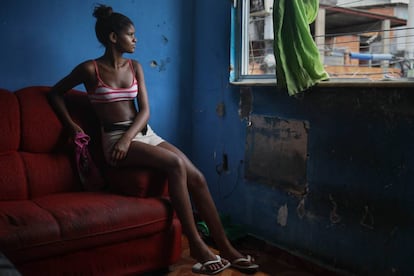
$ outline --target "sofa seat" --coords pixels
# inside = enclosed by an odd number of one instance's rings
[[[63,193],[61,194],[44,196],[31,201],[0,202],[0,226],[2,236],[10,237],[8,241],[1,241],[0,247],[8,253],[8,257],[19,263],[66,253],[113,243],[123,242],[138,237],[143,237],[147,235],[167,230],[171,223],[172,215],[167,201],[161,199],[128,197],[113,194],[91,193]]]
[[[60,237],[59,225],[52,215],[52,214],[38,206],[34,201],[28,200],[17,200],[13,201],[0,201],[0,236],[2,237],[0,240],[0,247],[3,252],[17,252],[26,248],[59,241]],[[21,258],[17,254],[17,259]]]

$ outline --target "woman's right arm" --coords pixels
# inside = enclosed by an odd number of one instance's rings
[[[64,99],[64,94],[79,84],[84,83],[87,76],[87,67],[85,63],[79,65],[68,75],[53,86],[48,94],[48,98],[51,105],[57,115],[66,129],[68,129],[74,135],[78,132],[83,132],[80,126],[75,123],[70,116],[69,112],[65,104]]]

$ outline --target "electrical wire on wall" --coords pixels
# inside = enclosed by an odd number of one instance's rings
[[[234,184],[230,191],[224,195],[223,195],[222,199],[226,199],[230,198],[238,187],[241,179],[241,175],[243,174],[243,169],[244,163],[241,159],[238,165],[236,179]],[[220,193],[221,195],[221,192]]]

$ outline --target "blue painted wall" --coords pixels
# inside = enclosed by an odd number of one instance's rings
[[[309,132],[307,172],[309,191],[302,199],[277,189],[244,180],[244,154],[247,122],[239,117],[240,88],[228,84],[229,58],[230,0],[166,0],[150,1],[144,0],[114,1],[103,2],[128,15],[135,23],[139,42],[135,53],[129,56],[140,61],[144,67],[152,111],[151,124],[162,135],[188,153],[198,167],[204,172],[221,213],[230,215],[233,222],[243,224],[252,234],[285,248],[323,263],[367,275],[381,274],[410,275],[414,273],[410,263],[414,244],[414,200],[414,158],[412,142],[414,137],[413,107],[414,98],[407,89],[362,88],[358,89],[315,89],[301,99],[289,97],[285,91],[277,91],[272,87],[253,87],[253,113],[290,119],[307,120],[310,126]],[[64,1],[57,0],[29,1],[17,0],[4,2],[0,11],[0,34],[2,38],[0,56],[0,87],[13,90],[32,85],[52,85],[83,60],[101,56],[103,49],[95,38],[92,12],[95,1],[84,0]],[[229,157],[229,172],[218,175],[215,167],[220,164],[223,152]],[[287,222],[285,226],[278,223],[278,213],[282,206],[287,206]],[[219,116],[216,109],[222,104],[225,108],[224,116]],[[159,66],[151,67],[152,60]]]
[[[192,74],[193,30],[188,20],[192,15],[192,1],[170,0],[150,1],[139,0],[121,1],[104,1],[82,0],[65,1],[55,0],[31,1],[18,0],[14,1],[4,1],[0,10],[0,34],[2,38],[0,56],[0,87],[11,90],[34,85],[52,85],[69,73],[75,66],[85,60],[100,57],[103,53],[104,49],[96,39],[94,30],[95,18],[91,15],[97,2],[111,6],[114,10],[123,13],[132,19],[135,25],[138,41],[136,51],[127,57],[139,60],[143,66],[152,110],[151,124],[158,133],[186,150],[190,148],[191,138],[183,129],[183,124],[191,132],[191,126],[189,114],[192,95]],[[157,66],[150,66],[154,60]],[[77,89],[84,90],[83,86]]]
[[[210,184],[210,188],[221,212],[230,216],[235,223],[243,224],[251,233],[298,254],[306,256],[323,263],[363,275],[414,275],[414,268],[410,265],[413,255],[411,249],[414,245],[414,200],[414,148],[412,144],[414,136],[414,96],[409,88],[316,88],[300,99],[289,97],[285,91],[278,91],[273,87],[251,87],[253,98],[252,113],[290,119],[309,121],[307,174],[308,192],[304,197],[296,197],[276,188],[243,179],[247,123],[238,116],[240,88],[228,84],[229,60],[230,1],[213,0],[208,1],[197,1],[195,12],[194,96],[193,119],[193,157],[198,166],[204,171]],[[216,171],[216,166],[221,164],[222,153],[228,154],[229,172],[219,175]],[[287,206],[287,225],[278,224],[278,213]],[[225,114],[222,118],[215,112],[218,104],[225,104]]]

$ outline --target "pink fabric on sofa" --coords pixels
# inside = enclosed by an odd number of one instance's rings
[[[88,146],[90,140],[90,136],[81,132],[77,132],[74,139],[75,149],[75,161],[78,174],[81,182],[86,191],[96,191],[104,188],[104,182],[99,171],[94,162],[90,154]]]

